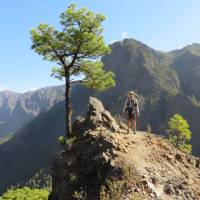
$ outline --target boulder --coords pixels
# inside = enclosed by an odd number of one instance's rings
[[[107,128],[113,131],[118,131],[119,127],[119,126],[116,122],[116,121],[112,116],[109,111],[105,110],[105,109],[101,101],[96,98],[92,97],[90,97],[89,100],[88,110],[87,115],[85,121],[85,127],[89,128],[94,129],[100,126],[106,127]]]

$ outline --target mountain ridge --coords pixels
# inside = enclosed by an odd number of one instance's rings
[[[51,87],[48,87],[39,89],[34,91],[30,91],[23,93],[17,93],[10,91],[1,91],[0,94],[0,123],[1,121],[0,128],[0,137],[4,136],[7,134],[15,132],[21,127],[39,114],[46,111],[58,102],[64,100],[64,87],[62,86],[55,86]]]
[[[4,192],[5,190],[13,185],[16,186],[18,183],[23,185],[41,169],[45,168],[50,166],[53,158],[54,153],[58,150],[57,137],[64,132],[64,126],[65,118],[63,110],[64,104],[63,102],[59,102],[52,108],[46,112],[41,114],[30,122],[18,130],[13,136],[13,137],[6,142],[0,145],[0,180],[3,180],[0,185],[0,193]]]

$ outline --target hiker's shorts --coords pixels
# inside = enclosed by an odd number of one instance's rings
[[[136,110],[130,109],[127,110],[128,114],[128,120],[132,119],[135,120],[137,115],[136,112]]]

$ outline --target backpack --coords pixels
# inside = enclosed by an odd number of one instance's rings
[[[124,111],[131,111],[136,110],[137,104],[137,102],[135,98],[131,101],[128,99],[126,107],[126,110]],[[132,104],[132,105],[131,106],[131,104]]]

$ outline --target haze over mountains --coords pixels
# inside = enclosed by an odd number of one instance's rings
[[[58,146],[56,141],[58,136],[63,134],[64,130],[64,114],[63,109],[64,105],[61,101],[48,111],[39,115],[38,117],[34,119],[18,131],[14,135],[9,141],[1,145],[0,146],[0,167],[3,171],[0,172],[0,193],[4,192],[7,188],[18,183],[22,184],[26,182],[37,173],[42,169],[50,167],[53,157],[56,151]]]
[[[32,91],[24,93],[17,93],[9,91],[4,91],[0,92],[0,137],[1,137],[7,134],[12,133],[16,131],[25,124],[31,120],[39,114],[46,111],[60,101],[64,101],[64,88],[61,86],[53,86],[55,87],[50,87],[44,88],[34,91]]]
[[[189,45],[179,50],[168,52],[163,52],[155,50],[142,43],[132,39],[125,39],[124,41],[118,42],[111,45],[112,53],[102,58],[106,69],[114,72],[116,76],[116,87],[110,89],[104,92],[98,92],[87,89],[80,85],[74,86],[72,94],[73,116],[84,115],[86,110],[89,96],[96,96],[103,102],[106,108],[114,115],[118,117],[122,114],[122,109],[126,96],[128,90],[133,90],[137,92],[141,109],[141,113],[138,124],[140,130],[145,130],[148,123],[152,127],[153,131],[158,134],[167,135],[167,123],[170,117],[175,113],[180,113],[188,122],[193,133],[192,142],[194,155],[200,155],[200,127],[199,123],[200,119],[200,44]],[[4,191],[8,186],[25,181],[31,177],[39,169],[50,165],[57,146],[56,137],[63,134],[64,130],[64,103],[60,103],[54,106],[57,102],[62,101],[64,92],[62,87],[53,87],[44,92],[38,91],[24,96],[19,104],[19,94],[15,94],[9,95],[5,93],[0,93],[0,120],[8,123],[2,123],[0,131],[0,135],[3,135],[19,128],[24,124],[32,119],[40,113],[50,109],[50,110],[37,117],[21,129],[6,143],[0,146],[0,180],[7,180],[0,184],[0,192]],[[22,173],[21,168],[27,173]]]

